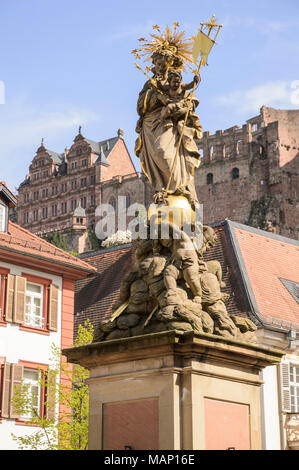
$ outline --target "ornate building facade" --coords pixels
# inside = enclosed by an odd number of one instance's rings
[[[119,128],[117,136],[100,142],[96,142],[84,137],[80,129],[70,149],[61,154],[52,151],[46,148],[43,141],[31,163],[28,174],[24,182],[19,186],[19,191],[17,215],[18,223],[38,235],[42,236],[60,231],[65,235],[68,249],[80,252],[87,251],[92,248],[88,234],[88,230],[94,231],[96,222],[95,208],[102,203],[110,203],[118,212],[118,196],[125,197],[127,206],[136,202],[147,206],[151,196],[151,190],[143,175],[137,172],[132,161],[123,138],[123,131]]]

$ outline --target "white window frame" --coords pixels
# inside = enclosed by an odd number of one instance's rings
[[[31,326],[37,328],[44,328],[44,324],[43,305],[44,297],[43,299],[44,294],[43,289],[44,291],[44,287],[43,285],[31,282],[27,282],[26,293],[26,304],[25,319],[24,324],[27,326]],[[36,298],[40,299],[40,316],[35,315],[35,313],[31,311],[29,314],[27,311],[27,297],[30,297],[31,302],[31,310],[34,305],[34,298]],[[29,285],[34,285],[39,286],[41,290],[40,294],[28,291],[28,286],[31,286]],[[39,320],[38,324],[34,321],[38,318]]]
[[[33,387],[37,387],[38,391],[37,392],[37,403],[36,407],[38,415],[40,415],[42,393],[40,380],[41,378],[41,373],[39,370],[35,369],[27,368],[25,366],[23,373],[23,384],[28,387],[28,395],[30,398],[33,394],[32,389]],[[38,379],[34,380],[31,378],[26,377],[26,372],[30,372],[31,373],[33,372],[37,374],[37,378]],[[23,415],[22,414],[22,419],[25,420],[29,420],[29,419],[34,417],[33,413],[27,413]]]
[[[292,413],[299,413],[299,364],[297,364],[290,362],[289,365],[290,388],[291,412]],[[298,375],[298,381],[296,381],[296,375]],[[292,379],[293,376],[293,381]]]
[[[2,217],[0,214],[0,232],[5,232],[6,230],[6,225],[7,211],[7,207],[5,205],[1,204],[0,205],[0,212],[2,212]]]

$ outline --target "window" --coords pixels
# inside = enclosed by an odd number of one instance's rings
[[[242,140],[239,139],[236,144],[236,154],[239,155],[240,155],[242,143]]]
[[[33,217],[34,221],[38,221],[38,210],[34,210],[33,213]]]
[[[95,205],[95,197],[96,196],[92,195],[90,197],[90,205],[93,206]]]
[[[56,204],[52,206],[52,216],[57,216],[57,205]]]
[[[0,321],[4,321],[5,300],[6,292],[6,278],[9,273],[9,270],[4,268],[0,268]]]
[[[71,203],[71,207],[73,212],[76,208],[76,204],[77,206],[76,200],[72,200]]]
[[[207,176],[207,184],[213,184],[213,175],[212,173],[208,173]]]
[[[30,213],[26,212],[24,214],[24,224],[27,224],[29,221],[29,214]]]
[[[47,208],[43,208],[42,211],[42,215],[44,219],[47,218],[48,214],[48,209]]]
[[[40,415],[41,407],[41,371],[30,369],[24,368],[23,373],[23,384],[26,386],[28,397],[30,397],[32,412],[25,415],[21,416],[21,419],[26,420],[31,418],[37,415]]]
[[[1,232],[5,232],[6,230],[6,215],[7,209],[5,205],[0,204],[0,230]]]
[[[37,190],[35,193],[34,191],[33,198],[34,200],[38,200],[39,196],[39,192]]]
[[[48,197],[48,189],[43,189],[42,193],[42,197],[44,198]]]
[[[237,168],[233,168],[232,173],[232,179],[238,179],[239,177],[239,169]]]
[[[86,167],[84,166],[88,166],[88,159],[85,159],[81,161],[81,166]]]
[[[87,178],[82,178],[81,181],[81,187],[83,187],[87,186]]]
[[[67,184],[66,183],[62,183],[61,187],[61,191],[64,192],[68,191],[67,190]]]
[[[61,213],[65,214],[67,211],[67,202],[63,202],[62,204],[61,202]]]
[[[72,189],[76,189],[77,185],[77,181],[75,180],[73,181],[72,181],[71,185]]]
[[[56,185],[52,187],[52,195],[56,195],[58,192],[58,186]]]
[[[72,169],[76,169],[77,167],[77,160],[76,162],[72,162]]]
[[[26,289],[26,301],[25,320],[24,324],[28,326],[38,327],[40,328],[44,328],[43,307],[43,286],[41,285],[30,283],[28,281]]]
[[[46,386],[48,377],[51,383],[55,380],[55,376],[49,368],[47,364],[42,364],[19,360],[18,364],[5,362],[5,358],[2,358],[2,366],[0,357],[0,377],[2,371],[2,387],[0,387],[1,405],[1,417],[4,418],[16,419],[20,423],[28,421],[37,414],[42,417],[46,417],[49,419],[55,419],[55,409],[52,404],[55,402],[55,388]],[[11,402],[14,393],[15,387],[19,387],[23,383],[26,395],[31,401],[30,411],[21,416],[17,414]]]
[[[299,411],[299,366],[297,365],[291,364],[289,365],[290,369],[290,390],[291,408],[291,412],[294,413],[298,413]]]
[[[258,124],[257,123],[253,123],[252,126],[252,132],[256,132],[258,129]]]
[[[126,197],[125,204],[126,209],[128,209],[130,205],[130,197],[131,196],[127,195],[126,194],[125,199]]]
[[[95,184],[95,175],[91,175],[90,178],[90,184]]]
[[[83,198],[82,197],[80,201],[81,203],[81,207],[85,209],[86,207],[87,199],[88,198],[84,197]]]

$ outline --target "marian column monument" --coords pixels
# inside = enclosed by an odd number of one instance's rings
[[[64,350],[68,360],[90,369],[89,385],[90,389],[89,449],[221,449],[225,448],[248,449],[261,449],[261,441],[259,371],[265,366],[278,363],[282,354],[258,345],[255,334],[256,326],[250,319],[228,315],[225,303],[229,297],[221,291],[224,286],[219,260],[204,261],[204,254],[217,242],[213,228],[201,224],[200,206],[195,189],[194,170],[201,163],[197,142],[202,138],[202,129],[196,110],[199,103],[195,91],[201,80],[201,70],[207,63],[208,56],[222,27],[213,16],[210,21],[202,23],[197,35],[188,40],[177,22],[163,31],[156,25],[150,39],[140,38],[140,46],[132,51],[138,61],[144,59],[147,64],[144,71],[140,64],[135,64],[148,78],[137,99],[138,120],[136,130],[138,135],[135,151],[140,160],[142,169],[154,189],[154,200],[148,211],[147,220],[136,241],[135,268],[121,283],[120,294],[111,317],[99,324],[92,345]],[[182,73],[189,68],[194,78],[188,83],[183,82]],[[223,422],[228,424],[224,431]]]

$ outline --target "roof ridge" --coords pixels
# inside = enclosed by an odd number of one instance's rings
[[[84,261],[79,258],[74,256],[62,249],[57,247],[49,242],[31,232],[17,224],[11,221],[8,223],[20,230],[29,235],[33,238],[30,240],[32,243],[36,242],[39,246],[41,249],[43,245],[45,245],[50,248],[51,248],[50,253],[52,252],[54,256],[55,255],[61,256],[66,259],[70,261],[76,261],[75,265],[76,264],[81,264],[81,263],[86,267],[90,269],[91,267],[88,263]],[[7,234],[12,238],[18,239],[22,240],[20,238],[10,234]],[[23,240],[25,246],[30,241]]]

